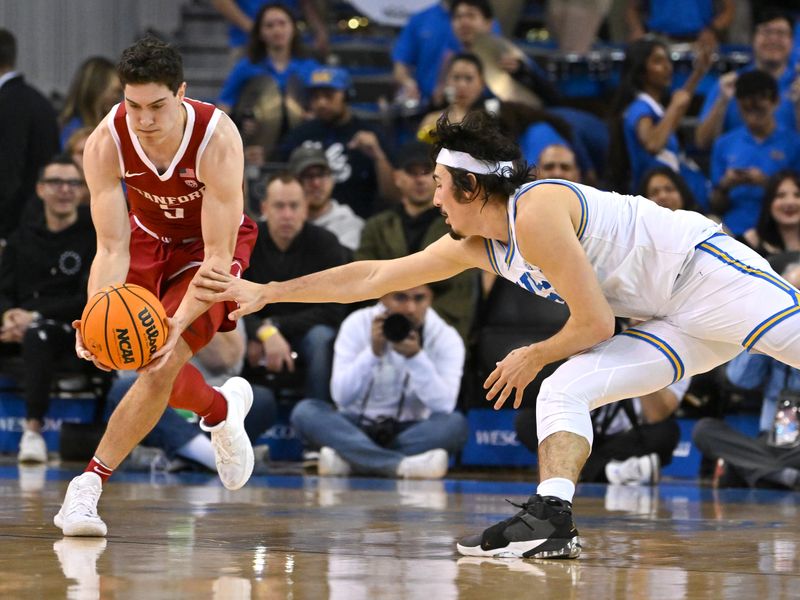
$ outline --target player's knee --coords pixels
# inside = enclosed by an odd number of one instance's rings
[[[589,399],[578,391],[569,391],[565,389],[557,389],[548,379],[543,384],[537,399],[536,417],[538,438],[540,442],[554,433],[563,431],[573,433],[585,438],[591,446],[593,439],[593,429],[589,409]]]

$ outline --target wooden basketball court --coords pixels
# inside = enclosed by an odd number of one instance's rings
[[[404,599],[607,598],[800,598],[800,495],[791,492],[734,490],[723,491],[665,482],[656,488],[580,485],[575,504],[576,522],[585,543],[581,558],[571,561],[461,558],[455,552],[454,539],[514,514],[504,497],[520,502],[528,496],[534,485],[520,482],[451,480],[441,482],[256,475],[242,491],[229,492],[212,475],[116,474],[106,486],[99,509],[109,528],[108,539],[64,538],[51,523],[73,471],[61,468],[19,470],[16,465],[0,467],[0,598],[209,598],[221,600],[256,599]]]

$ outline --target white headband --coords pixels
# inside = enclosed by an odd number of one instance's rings
[[[436,160],[438,164],[461,169],[477,174],[494,175],[505,177],[510,177],[514,166],[512,161],[504,161],[494,162],[477,159],[471,155],[465,152],[450,150],[446,148],[442,148],[438,154]]]

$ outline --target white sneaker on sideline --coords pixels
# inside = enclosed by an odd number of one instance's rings
[[[217,389],[225,398],[228,404],[228,411],[226,419],[220,423],[210,427],[205,425],[202,418],[199,423],[202,430],[211,432],[211,441],[214,448],[217,471],[224,486],[231,491],[244,487],[251,475],[254,467],[254,455],[252,446],[244,428],[244,420],[253,403],[253,392],[249,382],[240,377],[232,377]]]
[[[317,465],[317,471],[319,476],[341,477],[348,476],[351,472],[351,465],[344,459],[331,447],[322,447],[319,452],[319,457]]]
[[[102,491],[102,481],[96,473],[85,472],[72,480],[69,485],[62,506],[54,518],[54,524],[61,529],[65,536],[104,537],[107,532],[107,526],[97,514],[97,504]]]
[[[19,450],[17,458],[18,462],[43,463],[47,462],[47,450],[46,443],[43,437],[40,433],[30,430],[25,430],[22,435],[20,442]]]
[[[653,453],[643,456],[631,457],[624,461],[610,460],[605,467],[605,473],[609,483],[614,484],[637,485],[652,485],[658,482],[660,477],[660,460],[657,453]]]
[[[446,475],[448,467],[448,454],[444,449],[438,448],[419,454],[405,457],[398,466],[397,471],[397,477],[416,479],[441,479]]]

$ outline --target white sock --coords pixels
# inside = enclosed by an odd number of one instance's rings
[[[575,491],[575,484],[571,481],[565,478],[550,478],[539,483],[537,490],[537,494],[544,496],[553,496],[569,502],[572,502]]]
[[[176,454],[180,456],[197,462],[207,467],[211,470],[216,471],[215,454],[210,440],[204,434],[198,434],[177,450]]]

